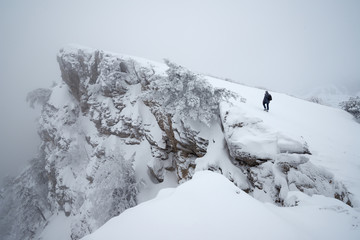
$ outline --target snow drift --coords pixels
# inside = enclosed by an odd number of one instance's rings
[[[290,208],[282,208],[269,204],[263,204],[237,188],[227,179],[222,175],[208,171],[196,172],[193,179],[181,185],[175,189],[162,189],[156,198],[127,210],[119,216],[112,219],[94,233],[82,239],[84,240],[119,239],[156,239],[161,240],[170,239],[205,239],[209,240],[228,239],[326,239],[357,239],[359,236],[357,212],[350,207],[338,201],[320,196],[309,197],[299,192],[292,192],[291,196],[312,203]]]

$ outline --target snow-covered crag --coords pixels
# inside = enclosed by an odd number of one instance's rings
[[[318,194],[336,198],[352,206],[351,196],[343,184],[335,179],[333,174],[321,167],[314,165],[310,160],[311,148],[301,136],[295,137],[278,132],[276,128],[265,125],[262,120],[240,107],[247,104],[245,99],[228,90],[215,87],[204,78],[168,61],[166,65],[106,52],[78,47],[67,47],[59,51],[58,58],[63,82],[50,89],[39,89],[29,94],[28,99],[32,104],[36,102],[43,106],[39,123],[39,134],[42,140],[39,157],[33,161],[32,166],[7,187],[3,189],[0,210],[2,239],[22,239],[41,238],[43,229],[49,227],[56,216],[63,214],[69,219],[65,227],[68,239],[78,239],[94,231],[111,218],[153,196],[150,192],[168,185],[181,183],[191,179],[195,171],[208,170],[220,172],[241,189],[258,199],[282,206],[289,206],[297,204],[286,200],[288,191],[300,191],[309,195]]]
[[[251,193],[255,198],[284,205],[289,205],[294,204],[284,202],[289,191],[300,191],[309,195],[320,194],[326,196],[333,197],[352,205],[344,185],[334,180],[334,175],[322,168],[316,166],[309,161],[310,152],[308,144],[300,137],[295,139],[278,132],[270,126],[266,126],[262,120],[251,116],[245,111],[239,108],[222,103],[221,119],[225,129],[224,134],[229,150],[230,155],[235,165],[242,169],[246,175],[249,183],[249,189],[244,190]]]

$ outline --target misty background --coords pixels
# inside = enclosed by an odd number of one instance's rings
[[[53,82],[60,82],[61,78],[56,59],[56,55],[60,48],[72,43],[109,51],[142,57],[157,61],[167,58],[197,72],[230,79],[253,86],[291,94],[307,91],[312,88],[333,84],[347,88],[352,95],[360,91],[360,0],[277,0],[273,1],[261,0],[252,1],[230,0],[217,1],[191,0],[174,1],[170,0],[124,0],[116,1],[104,0],[100,1],[84,0],[71,1],[19,0],[0,0],[0,9],[0,179],[9,174],[18,175],[30,159],[36,156],[37,148],[40,142],[37,136],[35,119],[39,114],[39,110],[32,110],[25,101],[28,92],[39,87],[50,87]]]

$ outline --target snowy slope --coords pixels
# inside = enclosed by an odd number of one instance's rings
[[[354,121],[351,115],[341,110],[309,102],[280,93],[271,92],[273,99],[268,113],[262,110],[263,90],[257,89],[194,73],[171,62],[163,64],[113,53],[71,45],[59,51],[58,58],[63,81],[48,90],[34,91],[30,98],[32,103],[38,102],[42,107],[38,131],[42,140],[38,159],[34,159],[33,166],[1,192],[0,207],[0,229],[7,229],[3,239],[77,239],[92,233],[88,238],[105,239],[108,234],[115,238],[142,239],[144,235],[166,237],[172,236],[217,239],[238,239],[242,236],[261,238],[266,234],[282,239],[289,235],[305,239],[324,238],[336,239],[341,235],[353,239],[359,236],[360,178],[360,155],[358,148],[360,141],[360,125]],[[41,183],[43,187],[40,192],[35,188]],[[220,173],[224,178],[207,170]],[[100,230],[95,231],[111,218]],[[7,210],[17,207],[17,211]]]
[[[358,148],[360,141],[360,125],[353,118],[350,114],[342,110],[309,102],[281,93],[272,92],[273,101],[270,104],[270,109],[269,113],[262,111],[262,99],[264,94],[263,90],[248,87],[231,83],[208,77],[209,81],[215,86],[220,87],[225,87],[237,92],[247,99],[246,103],[234,102],[235,108],[240,109],[241,114],[245,114],[251,118],[256,118],[263,122],[268,132],[273,132],[277,134],[283,134],[295,138],[302,138],[308,143],[310,150],[313,154],[309,157],[314,164],[321,166],[333,173],[335,177],[345,183],[349,189],[356,197],[357,201],[360,200],[360,159],[360,152]]]
[[[205,239],[209,240],[228,239],[322,239],[358,239],[360,235],[358,212],[339,201],[319,196],[309,197],[300,193],[292,193],[307,202],[296,207],[286,208],[277,207],[271,204],[265,204],[254,199],[244,192],[235,187],[229,180],[219,174],[208,171],[196,172],[193,179],[181,185],[175,189],[163,189],[156,198],[126,211],[119,216],[112,219],[94,233],[82,239],[85,240],[98,240],[105,239],[109,240],[122,239],[155,239],[159,240],[172,239]]]

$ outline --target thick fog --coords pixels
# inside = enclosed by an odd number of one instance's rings
[[[57,51],[63,46],[73,43],[115,52],[138,56],[158,61],[167,58],[198,72],[230,79],[250,85],[293,94],[310,88],[331,84],[336,84],[348,87],[353,92],[360,91],[360,1],[343,0],[245,1],[200,1],[184,0],[180,1],[160,0],[86,1],[2,0],[0,4],[0,105],[1,109],[0,132],[0,177],[10,174],[18,174],[28,160],[35,156],[39,140],[36,135],[36,125],[34,120],[38,112],[30,109],[25,100],[27,92],[39,87],[50,87],[53,81],[58,83],[61,79],[56,60]]]

